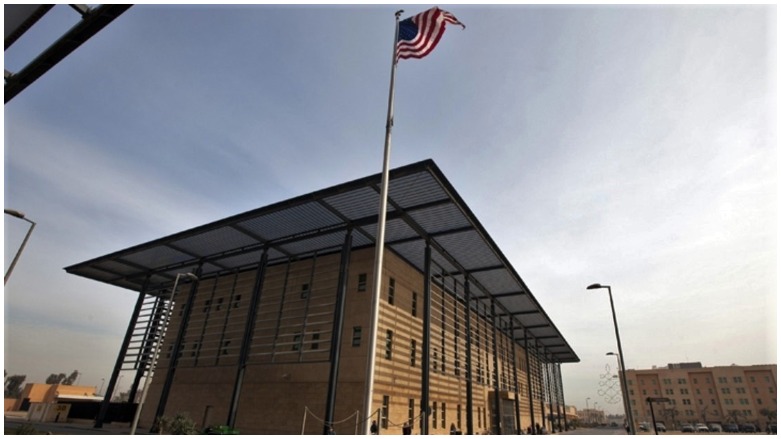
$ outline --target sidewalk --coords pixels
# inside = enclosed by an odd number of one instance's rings
[[[85,435],[129,435],[131,426],[127,423],[106,423],[102,428],[93,428],[93,422],[85,420],[75,420],[77,421],[59,422],[31,422],[32,426],[42,434]],[[4,418],[4,434],[13,434],[18,427],[31,423],[27,419],[27,412],[6,412]],[[139,434],[148,434],[147,430],[139,428],[136,433]]]

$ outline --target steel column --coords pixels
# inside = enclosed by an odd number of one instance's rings
[[[550,433],[555,433],[555,426],[553,418],[554,414],[553,405],[554,402],[552,390],[552,383],[551,372],[550,368],[551,364],[546,362],[544,371],[546,379],[546,384],[548,396],[549,407],[550,413],[549,412],[550,422]]]
[[[424,303],[423,324],[422,369],[422,381],[421,408],[422,412],[421,421],[421,435],[427,435],[429,430],[430,400],[429,402],[430,384],[430,373],[431,337],[430,333],[431,329],[431,247],[427,240],[425,250],[423,299]]]
[[[118,354],[114,369],[110,378],[109,383],[98,413],[94,426],[94,428],[102,428],[109,407],[110,401],[112,395],[125,358],[130,341],[143,305],[146,294],[145,291],[149,282],[149,275],[145,280],[129,322],[127,330]]]
[[[157,422],[164,414],[167,401],[173,381],[180,352],[180,347],[184,338],[193,306],[194,300],[197,292],[198,282],[192,282],[190,290],[176,338],[172,347],[171,359],[169,363],[159,402],[155,414],[153,422],[153,428],[149,431],[157,429]],[[196,270],[195,276],[200,278],[202,271],[202,262]],[[171,308],[172,313],[174,308]]]
[[[491,303],[491,314],[492,336],[493,366],[494,401],[495,409],[493,412],[497,430],[494,434],[502,435],[501,418],[499,387],[499,373],[498,364],[497,341],[496,313],[495,306],[495,302],[492,298]]]
[[[136,306],[133,310],[133,314],[130,315],[130,323],[128,323],[124,339],[117,355],[117,360],[114,364],[114,368],[108,381],[108,385],[106,392],[103,396],[103,400],[100,404],[100,409],[98,416],[95,420],[94,428],[102,428],[108,412],[108,407],[111,402],[111,397],[114,393],[114,388],[117,384],[117,380],[127,353],[127,349],[130,344],[130,340],[133,336],[133,330],[135,330],[139,314],[141,314],[141,309],[144,305],[144,300],[146,297],[146,289],[149,282],[149,276],[147,276],[143,286],[139,292],[136,302]]]
[[[561,397],[562,395],[560,385],[560,371],[558,367],[560,363],[554,363],[551,365],[554,378],[554,388],[556,392],[557,411],[559,432],[564,431],[566,428],[562,428],[561,421],[561,407],[562,409]],[[565,426],[566,424],[566,410],[565,412]]]
[[[510,317],[510,337],[512,349],[511,348],[514,391],[515,396],[514,401],[516,416],[516,434],[521,434],[522,430],[520,408],[520,403],[519,388],[517,370],[518,367],[517,362],[516,344],[514,334],[514,319]]]
[[[238,362],[238,367],[231,398],[228,413],[227,425],[231,428],[235,428],[239,400],[244,376],[255,324],[258,304],[259,304],[265,278],[265,274],[268,258],[268,249],[264,248],[257,270],[251,298],[247,313],[241,347]]]
[[[326,399],[326,407],[324,429],[323,434],[329,434],[329,427],[333,426],[336,400],[336,392],[338,380],[340,357],[341,342],[344,323],[344,316],[345,298],[347,289],[352,242],[352,229],[348,229],[343,246],[341,254],[340,265],[337,289],[335,308],[335,313],[331,338],[330,360],[331,364]]]
[[[163,314],[165,300],[161,297],[157,297],[154,302],[153,307],[151,311],[152,317],[145,330],[145,334],[142,342],[143,344],[142,352],[140,354],[140,360],[136,364],[137,371],[128,396],[128,401],[132,403],[135,399],[141,379],[150,363],[146,359],[149,355],[150,349],[155,349],[160,347],[155,343],[160,343],[159,336],[160,332],[165,323],[160,324],[160,319],[165,317]]]
[[[535,341],[535,353],[536,361],[539,373],[539,391],[538,393],[540,397],[541,407],[541,415],[542,427],[544,427],[546,422],[545,417],[545,402],[544,379],[544,373],[539,355],[538,348],[538,341]]]
[[[527,386],[529,394],[530,418],[530,423],[532,434],[536,434],[535,424],[534,409],[534,404],[533,395],[534,391],[532,377],[532,372],[530,358],[531,357],[529,347],[527,331],[524,327],[523,334],[524,332],[524,347],[526,360],[526,364]]]
[[[569,425],[567,421],[566,412],[566,406],[564,394],[563,384],[563,380],[561,372],[561,363],[557,364],[558,371],[558,375],[560,387],[559,386],[561,397],[561,402],[564,407],[564,430],[567,431],[569,430]]]
[[[465,273],[465,306],[466,310],[465,314],[466,350],[466,412],[467,435],[474,435],[473,408],[473,394],[472,371],[472,352],[471,307],[472,303],[471,298],[471,290],[468,276]]]

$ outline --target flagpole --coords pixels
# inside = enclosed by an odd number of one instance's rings
[[[375,248],[375,262],[373,278],[372,308],[370,332],[368,339],[368,356],[366,377],[367,385],[364,406],[364,413],[368,415],[373,413],[371,409],[374,385],[374,375],[376,359],[376,352],[381,286],[384,246],[385,229],[387,206],[391,136],[391,132],[393,124],[393,107],[395,92],[395,78],[397,65],[396,52],[396,46],[398,38],[400,16],[404,11],[400,10],[395,13],[395,29],[393,43],[392,67],[390,81],[384,150],[383,170],[382,172],[380,201]],[[366,434],[368,433],[369,423],[367,418]]]

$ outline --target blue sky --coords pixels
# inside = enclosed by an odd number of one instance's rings
[[[402,60],[398,66],[391,167],[433,158],[511,262],[582,361],[562,366],[566,403],[583,406],[587,397],[598,401],[600,375],[616,361],[604,353],[616,350],[607,292],[584,289],[594,282],[612,285],[627,368],[648,368],[674,362],[701,361],[707,366],[776,363],[778,197],[776,111],[776,5],[614,6],[505,5],[501,6],[440,5],[467,25],[448,28],[438,48],[423,60]],[[176,6],[136,5],[4,106],[4,207],[21,211],[38,224],[4,292],[4,369],[40,382],[51,373],[81,371],[80,383],[97,385],[108,379],[137,294],[66,274],[63,267],[235,214],[381,171],[395,10],[403,8],[407,17],[431,6]],[[16,71],[77,21],[74,10],[60,4],[4,54],[5,69]],[[4,216],[6,270],[26,231],[27,222]],[[602,402],[599,407],[618,414],[622,405]]]

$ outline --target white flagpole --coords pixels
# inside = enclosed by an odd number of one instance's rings
[[[391,136],[391,132],[393,124],[393,107],[395,91],[395,79],[397,63],[396,54],[396,47],[399,29],[399,17],[404,11],[400,10],[395,13],[396,19],[393,46],[392,66],[390,82],[384,151],[384,157],[381,184],[381,192],[375,248],[375,262],[373,278],[371,326],[368,341],[368,356],[366,378],[367,385],[364,406],[364,413],[372,413],[371,407],[373,396],[378,322],[384,247],[384,241],[387,205]],[[369,433],[369,423],[367,418],[365,433]]]

